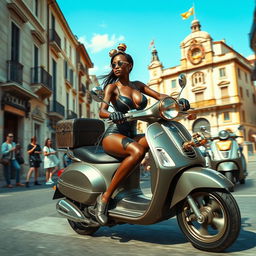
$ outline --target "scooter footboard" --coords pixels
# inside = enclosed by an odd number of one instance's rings
[[[218,172],[214,170],[207,168],[197,167],[193,167],[193,168],[186,170],[180,177],[175,188],[174,195],[171,205],[171,207],[172,207],[182,200],[193,190],[199,188],[217,188],[228,189],[233,187],[233,185],[225,176]]]

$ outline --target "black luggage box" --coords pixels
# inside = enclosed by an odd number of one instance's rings
[[[104,132],[105,128],[103,121],[97,119],[83,118],[79,118],[75,119],[63,120],[57,122],[56,129],[56,133],[57,147],[60,148],[78,148],[76,147],[95,145],[100,137]]]

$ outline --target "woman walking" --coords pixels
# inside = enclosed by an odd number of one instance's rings
[[[45,141],[45,144],[43,149],[44,157],[44,169],[46,169],[46,185],[50,185],[54,183],[52,180],[52,176],[56,170],[56,168],[58,165],[58,159],[56,155],[56,151],[52,148],[52,142],[48,137]]]
[[[34,184],[37,185],[42,185],[37,181],[38,177],[38,169],[40,166],[41,161],[40,154],[42,153],[40,145],[36,143],[37,141],[36,137],[34,135],[31,139],[31,143],[29,144],[27,148],[27,152],[29,155],[29,160],[30,168],[27,174],[26,183],[26,187],[29,187],[29,180],[31,175],[33,171],[35,172],[34,177]]]

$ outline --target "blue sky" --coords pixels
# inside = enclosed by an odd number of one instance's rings
[[[72,31],[85,45],[92,61],[95,67],[91,72],[100,75],[105,74],[109,72],[110,59],[107,53],[121,42],[127,43],[127,53],[131,54],[134,60],[134,68],[131,74],[131,80],[139,80],[147,84],[149,77],[149,73],[147,68],[151,59],[151,52],[149,48],[150,42],[154,39],[160,60],[165,68],[180,65],[180,42],[191,32],[190,27],[193,16],[186,20],[181,19],[180,14],[187,11],[192,6],[194,1],[195,6],[196,16],[202,25],[201,30],[208,32],[215,42],[225,38],[227,44],[246,57],[253,53],[249,46],[249,34],[252,24],[255,1],[251,0],[236,1],[228,0],[157,0],[153,1],[149,0],[104,1],[100,0],[95,1],[73,0],[57,0],[58,3]]]

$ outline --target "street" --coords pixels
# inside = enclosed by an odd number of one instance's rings
[[[53,191],[49,186],[41,185],[43,186],[33,186],[28,189],[24,188],[0,189],[0,256],[25,255],[97,255],[168,255],[217,255],[214,253],[209,253],[197,250],[189,243],[185,239],[178,226],[175,218],[153,225],[148,226],[130,225],[124,225],[116,226],[111,228],[105,227],[100,228],[93,236],[82,236],[75,233],[69,226],[66,219],[59,216],[56,212],[55,207],[56,201],[52,201]],[[236,185],[235,192],[232,193],[237,201],[240,208],[242,220],[242,225],[240,234],[236,242],[228,249],[226,253],[219,253],[218,255],[256,255],[256,221],[255,217],[256,207],[255,201],[256,197],[256,160],[249,162],[248,175],[245,185]],[[148,181],[144,179],[141,183],[146,194],[150,191],[147,187]]]

